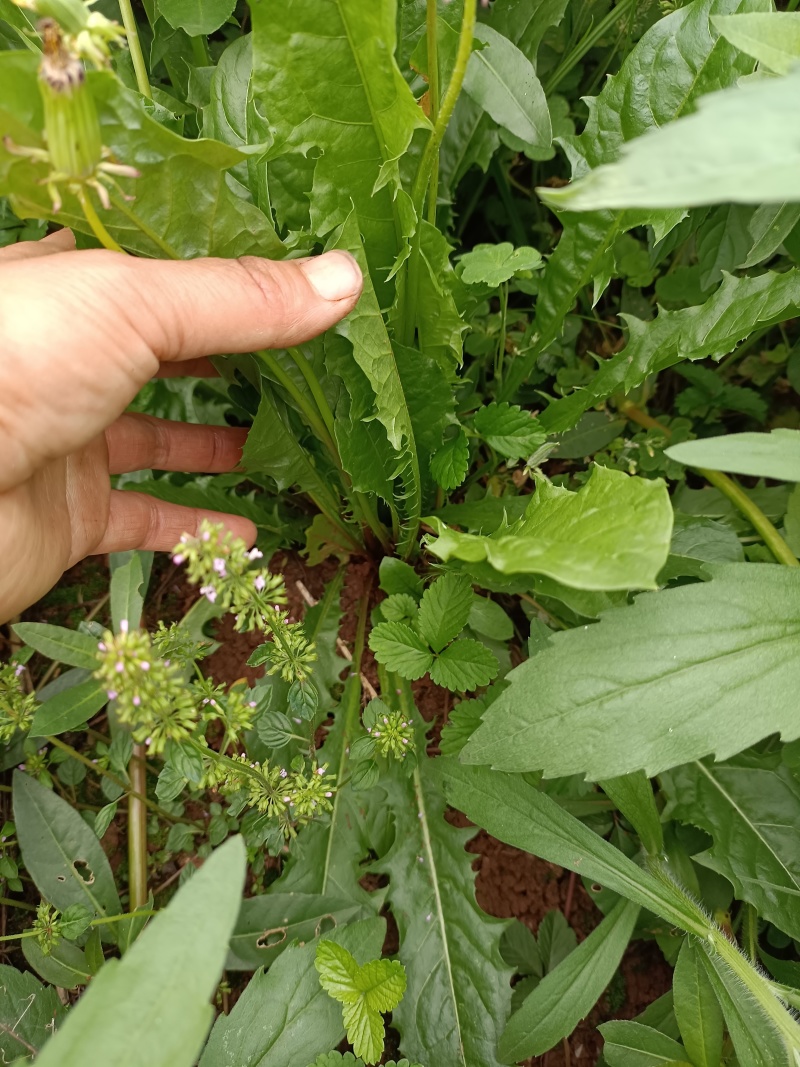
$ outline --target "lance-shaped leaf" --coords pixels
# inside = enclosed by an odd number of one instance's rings
[[[716,30],[735,46],[778,74],[788,74],[800,57],[800,13],[787,11],[765,13],[746,13],[728,16],[716,16],[712,21]]]
[[[686,1050],[677,1042],[653,1028],[635,1021],[619,1021],[615,1020],[598,1027],[604,1038],[603,1057],[610,1067],[682,1067],[692,1067],[686,1056]]]
[[[118,162],[138,168],[141,177],[119,179],[125,194],[136,198],[128,203],[119,191],[111,190],[111,209],[100,213],[107,230],[125,248],[142,255],[175,258],[190,258],[206,255],[229,257],[251,254],[279,257],[284,250],[268,218],[256,206],[234,193],[227,183],[225,171],[247,158],[237,149],[213,140],[182,138],[148,116],[140,99],[109,72],[93,71],[87,80],[97,105],[103,141]],[[0,56],[0,120],[9,137],[19,144],[42,147],[43,113],[36,77],[37,59],[29,52],[4,52]],[[15,211],[23,217],[55,218],[47,190],[40,181],[48,175],[48,164],[31,162],[0,148],[0,192],[10,197]],[[92,232],[74,195],[64,190],[64,205],[56,221],[86,233]]]
[[[800,146],[785,135],[794,117],[792,102],[800,86],[800,74],[795,72],[782,79],[763,79],[714,94],[699,102],[699,111],[625,146],[620,161],[599,167],[562,190],[540,190],[540,197],[551,206],[575,211],[632,208],[686,207],[714,203],[781,203],[797,198],[796,174],[800,160]]]
[[[395,4],[390,0],[294,0],[277,6],[263,1],[253,4],[253,98],[265,116],[273,136],[269,156],[317,154],[311,197],[311,227],[317,235],[324,236],[344,221],[354,204],[369,252],[372,279],[384,302],[387,295],[386,273],[401,249],[404,226],[396,198],[399,181],[398,159],[405,153],[414,131],[430,125],[397,67],[394,56],[396,43]]]
[[[638,906],[621,899],[585,940],[538,983],[509,1021],[501,1039],[499,1050],[503,1060],[516,1062],[526,1057],[540,1055],[572,1032],[580,1020],[586,1016],[602,994],[616,971],[632,934],[639,912]]]
[[[672,510],[663,481],[638,479],[604,467],[595,467],[589,482],[575,494],[541,479],[523,518],[489,536],[466,534],[450,529],[436,516],[425,520],[440,536],[428,546],[433,553],[445,560],[455,558],[475,563],[484,560],[502,574],[543,574],[574,588],[601,590],[655,588],[657,574],[667,559],[672,527]]]
[[[543,770],[547,777],[579,773],[594,781],[644,769],[649,776],[712,753],[721,760],[777,731],[788,741],[800,735],[800,722],[794,697],[800,683],[800,572],[768,564],[709,564],[714,580],[638,597],[633,605],[605,612],[598,624],[553,635],[545,649],[507,676],[508,686],[487,711],[483,723],[461,754],[464,760],[514,771]]]
[[[189,1067],[194,1064],[214,1015],[209,1000],[217,985],[242,892],[245,870],[245,850],[241,839],[232,839],[207,860],[202,870],[182,888],[166,910],[158,916],[121,960],[106,962],[57,1035],[47,1045],[37,1061],[44,1067],[75,1067],[88,1063],[129,1063],[131,1067],[167,1063],[176,1067]]]
[[[691,112],[702,95],[736,84],[738,78],[753,71],[754,62],[716,34],[710,18],[740,11],[769,11],[771,0],[695,0],[656,22],[641,38],[616,75],[608,78],[600,95],[589,102],[589,118],[582,135],[563,139],[571,161],[573,178],[581,177],[588,170],[617,159],[622,144]],[[554,340],[582,288],[594,282],[596,298],[604,290],[615,269],[612,245],[616,235],[638,225],[651,224],[662,237],[681,219],[683,212],[648,209],[644,211],[594,212],[588,215],[563,214],[563,234],[542,275],[537,303],[535,327],[539,337],[531,352],[513,362],[500,399],[509,399],[533,368],[540,353]]]
[[[394,820],[395,839],[391,850],[374,868],[389,875],[388,898],[400,932],[399,960],[405,966],[408,984],[404,998],[392,1015],[392,1023],[401,1033],[401,1052],[412,1060],[448,1067],[499,1067],[496,1045],[510,1006],[510,969],[504,965],[498,945],[506,924],[485,915],[476,903],[471,858],[463,847],[475,831],[454,828],[444,820],[445,805],[429,774],[435,762],[424,756],[424,735],[417,729],[417,749],[420,762],[411,779],[397,772],[385,782],[388,805]]]
[[[732,350],[741,339],[755,330],[796,316],[800,307],[800,271],[790,270],[784,273],[768,272],[754,277],[723,275],[723,282],[705,303],[675,311],[659,310],[656,319],[645,322],[631,316],[624,316],[629,332],[628,342],[622,351],[605,362],[586,388],[551,403],[539,417],[541,424],[552,434],[572,427],[585,410],[617,391],[629,392],[649,376],[687,359],[720,358]]]
[[[686,465],[786,481],[800,482],[800,431],[780,428],[769,433],[745,433],[733,434],[677,444],[666,450],[667,455]]]
[[[544,92],[530,60],[507,38],[488,25],[480,23],[475,28],[475,38],[481,45],[470,57],[464,81],[464,91],[491,116],[493,120],[529,146],[539,148],[548,148],[553,137],[550,116]]]
[[[718,1067],[722,1057],[723,1035],[722,1012],[700,956],[700,950],[687,938],[681,947],[674,973],[673,986],[674,1009],[684,1046],[691,1061],[697,1067]]]
[[[790,770],[775,757],[744,753],[727,762],[695,761],[676,768],[664,777],[664,785],[671,800],[670,811],[673,818],[702,828],[712,836],[713,844],[708,850],[692,857],[698,862],[722,874],[734,885],[738,898],[752,903],[761,915],[792,936],[800,939],[800,862],[795,845],[797,828],[800,823],[800,784]]]

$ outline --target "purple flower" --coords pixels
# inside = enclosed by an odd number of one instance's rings
[[[14,671],[15,677],[19,678],[23,673],[25,669],[24,664],[19,663],[21,664],[17,664]]]
[[[141,670],[146,672],[150,670],[150,663],[147,661],[141,661],[140,666]]]
[[[128,633],[129,629],[129,623],[127,619],[121,619],[119,625],[120,633],[124,634]]]
[[[133,705],[137,707],[140,706],[141,701],[139,696],[138,695],[133,697],[132,701]]]
[[[215,572],[222,576],[226,576],[226,564],[224,559],[220,557],[216,557],[213,561],[213,568]]]
[[[181,553],[173,555],[172,560],[175,565],[181,565],[185,559],[185,555]]]
[[[115,669],[117,673],[122,673],[124,670],[124,663],[120,660],[115,664]]]
[[[117,699],[118,695],[117,691],[113,690],[107,690],[107,696],[110,701],[113,701]]]
[[[217,595],[216,589],[210,585],[205,585],[200,588],[200,593],[206,597],[211,603],[215,602]]]
[[[254,547],[247,553],[247,557],[250,561],[254,561],[263,558],[263,554],[258,548]]]
[[[209,531],[205,530],[202,534],[202,539],[205,543],[209,541],[211,536]]]
[[[254,584],[255,588],[259,591],[263,591],[266,585],[266,580],[263,575],[259,574],[254,580]]]

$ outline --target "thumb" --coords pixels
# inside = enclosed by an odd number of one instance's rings
[[[237,260],[203,259],[179,262],[126,259],[130,272],[129,304],[142,339],[161,361],[183,360],[224,353],[241,353],[260,349],[283,348],[304,342],[332,326],[353,309],[362,291],[363,278],[356,260],[346,251],[336,250],[317,257],[291,261],[273,261],[249,257]]]

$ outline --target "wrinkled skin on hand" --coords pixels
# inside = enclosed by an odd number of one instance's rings
[[[277,262],[256,259],[173,262],[139,259],[104,250],[75,250],[72,234],[65,229],[39,242],[22,243],[0,251],[0,622],[9,619],[44,594],[70,566],[90,554],[135,549],[170,550],[184,531],[195,535],[203,518],[224,522],[231,531],[252,544],[257,532],[251,521],[163,502],[140,493],[111,490],[110,475],[145,469],[216,473],[236,468],[247,432],[236,428],[187,425],[124,411],[139,391],[154,375],[213,374],[207,356],[297,345],[328,328],[351,311],[361,292],[360,270],[348,254],[336,251],[314,259]]]

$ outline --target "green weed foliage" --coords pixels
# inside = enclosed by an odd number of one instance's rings
[[[14,771],[0,844],[5,937],[17,950],[0,968],[1,1062],[118,1067],[366,1067],[500,1067],[560,1047],[599,1003],[606,1067],[796,1067],[800,1062],[800,563],[800,141],[796,135],[800,13],[767,0],[184,0],[0,2],[0,245],[42,237],[48,225],[73,227],[80,244],[144,257],[257,256],[284,260],[344,248],[362,265],[365,290],[355,311],[325,334],[295,348],[218,359],[221,379],[151,382],[134,408],[161,417],[250,427],[241,472],[204,478],[146,472],[117,486],[254,520],[260,535],[253,551],[208,523],[161,564],[145,552],[112,556],[109,594],[73,628],[25,617],[0,672],[2,769]],[[535,932],[480,909],[468,843],[478,829],[581,878],[600,916],[578,941],[563,912],[549,912]],[[632,939],[651,941],[674,968],[674,986],[633,1021],[614,1019],[604,996]],[[223,620],[251,638],[250,679],[216,681],[207,663]],[[278,549],[324,564],[329,579],[319,600],[281,575]],[[192,607],[144,626],[169,570],[194,588]],[[53,80],[53,33],[70,91]],[[128,856],[110,863],[112,829]],[[470,830],[444,818],[450,808],[466,814]],[[44,54],[37,20],[52,21]]]

